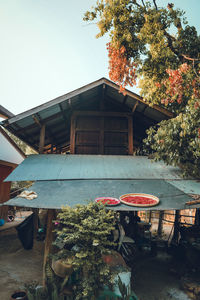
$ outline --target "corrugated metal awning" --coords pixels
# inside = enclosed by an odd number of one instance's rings
[[[101,155],[70,155],[43,154],[39,155],[31,155],[27,158],[9,175],[5,181],[29,181],[44,180],[70,180],[74,179],[78,180],[95,179],[157,179],[164,179],[173,180],[182,179],[180,175],[180,170],[181,169],[169,166],[161,162],[153,162],[146,157],[138,156]]]
[[[87,155],[48,155],[43,154],[41,155],[31,155],[7,177],[6,181],[36,181],[30,189],[36,192],[38,196],[35,200],[29,200],[22,198],[15,198],[7,202],[8,205],[42,208],[56,208],[60,209],[63,205],[75,206],[77,204],[85,204],[89,201],[93,201],[97,197],[103,196],[118,197],[123,194],[130,193],[145,193],[157,196],[161,200],[160,204],[152,209],[159,210],[179,209],[190,208],[184,204],[192,199],[188,194],[200,194],[200,183],[196,180],[183,180],[180,175],[180,169],[174,167],[168,166],[161,162],[153,162],[146,157],[136,156],[127,156]],[[139,208],[122,205],[115,208],[118,210],[142,210]],[[191,207],[200,207],[199,205]],[[153,208],[147,208],[148,210]]]
[[[133,207],[122,204],[113,208],[113,209],[122,211],[133,210],[131,211],[148,210],[173,210],[191,208],[184,204],[192,199],[182,191],[164,180],[68,180],[66,181],[39,181],[35,183],[28,189],[37,193],[38,197],[32,200],[28,200],[23,198],[14,198],[5,203],[7,205],[37,208],[59,209],[67,205],[73,207],[78,204],[84,205],[98,197],[103,196],[109,196],[119,198],[120,195],[128,193],[146,193],[156,195],[160,200],[159,205],[149,208]],[[200,205],[192,206],[192,208],[200,206]]]

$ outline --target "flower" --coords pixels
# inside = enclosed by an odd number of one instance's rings
[[[98,246],[99,244],[99,240],[93,240],[93,244],[91,245],[95,246]]]

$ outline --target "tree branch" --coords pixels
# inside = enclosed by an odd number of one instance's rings
[[[175,42],[175,38],[169,34],[165,29],[164,31],[164,35],[166,36],[168,44],[168,46],[172,52],[176,55],[177,55],[177,56],[182,63],[183,60],[183,56],[179,54],[179,53],[173,46],[173,39]]]
[[[187,60],[194,61],[192,62],[196,61],[200,61],[200,59],[193,58],[189,57],[186,55],[182,54],[183,57]]]
[[[138,6],[138,7],[142,7],[139,3],[138,4],[136,0],[132,0],[129,2]],[[143,0],[142,1],[143,5],[145,6],[143,2]]]
[[[156,0],[153,0],[154,5],[156,9],[157,10],[158,10],[157,3],[156,5]]]

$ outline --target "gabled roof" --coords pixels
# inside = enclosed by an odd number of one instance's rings
[[[143,118],[149,127],[164,119],[167,119],[173,115],[170,112],[158,106],[150,107],[146,104],[140,96],[130,91],[126,90],[126,96],[119,92],[119,87],[112,82],[104,78],[102,78],[89,84],[64,95],[54,99],[34,108],[14,116],[9,119],[2,122],[2,125],[29,145],[35,149],[38,150],[39,143],[40,129],[44,123],[46,126],[46,131],[45,146],[52,144],[60,148],[67,145],[70,139],[70,116],[74,110],[82,110],[86,105],[90,111],[92,106],[95,107],[95,103],[103,97],[105,101],[119,107],[120,110],[129,112],[139,116],[139,118]]]

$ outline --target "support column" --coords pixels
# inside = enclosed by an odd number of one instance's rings
[[[40,135],[39,150],[39,154],[42,154],[44,151],[45,137],[45,125],[43,125],[41,126]]]
[[[151,223],[152,213],[151,209],[149,212],[149,218],[148,222]]]
[[[45,125],[41,125],[40,133],[39,150],[39,154],[42,154],[44,150],[45,140]],[[38,208],[34,208],[33,210],[34,214],[34,238],[36,238],[38,231],[39,220],[38,213],[39,215],[39,210]]]
[[[159,217],[158,228],[157,233],[159,237],[162,235],[163,223],[163,221],[164,211],[160,211],[159,213]]]
[[[43,271],[43,283],[45,286],[45,267],[47,262],[48,256],[51,252],[52,248],[53,236],[53,232],[54,226],[53,221],[56,216],[55,210],[51,209],[48,209],[47,214],[47,221],[46,236],[45,241],[44,254]]]
[[[181,211],[177,210],[175,212],[174,228],[174,233],[172,239],[172,243],[177,244],[178,244],[179,238],[180,222],[179,224],[180,218],[180,212]]]
[[[200,225],[200,209],[198,208],[197,207],[195,214],[195,225],[199,225],[198,226]]]

